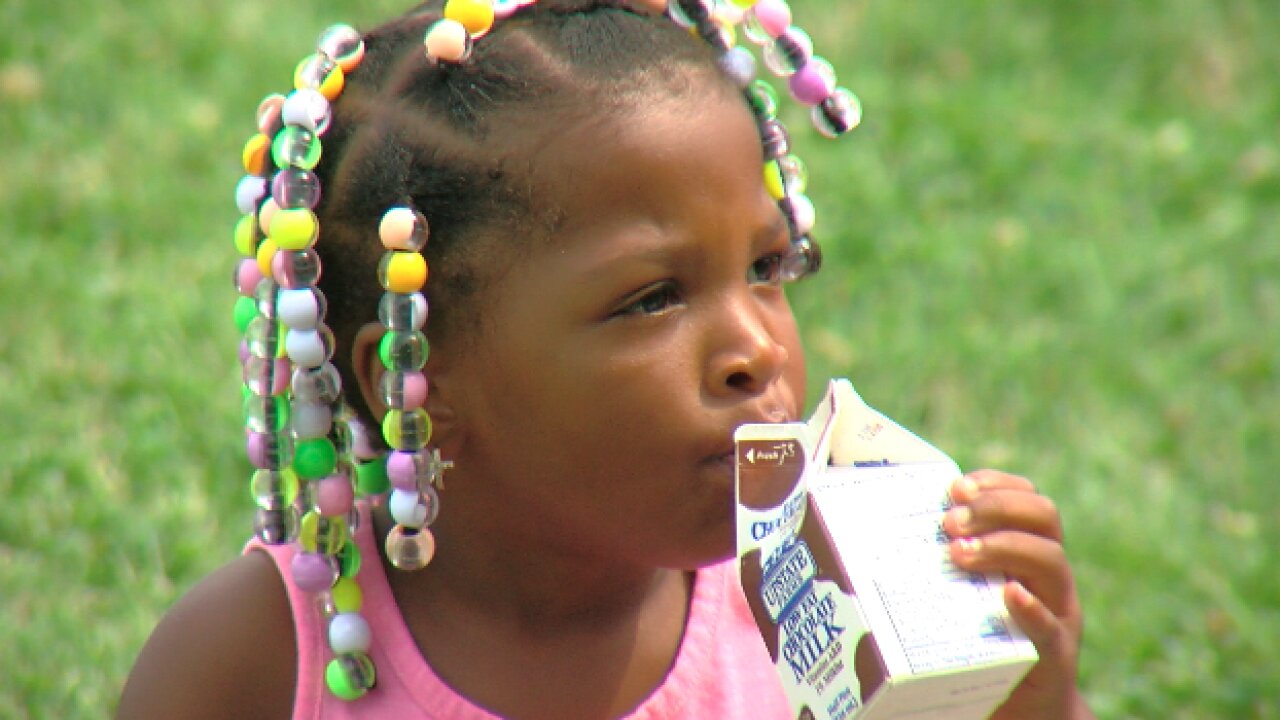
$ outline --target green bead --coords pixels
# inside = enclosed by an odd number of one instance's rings
[[[391,331],[385,333],[379,344],[379,356],[386,370],[396,372],[409,372],[421,370],[429,357],[429,345],[425,335],[418,331]]]
[[[337,459],[337,452],[332,442],[327,438],[313,438],[298,442],[295,449],[294,462],[294,469],[298,476],[305,480],[314,480],[332,474],[336,467]]]
[[[357,465],[357,492],[363,496],[372,496],[385,494],[391,488],[386,468],[386,456],[382,457],[366,462]]]
[[[375,673],[372,661],[363,652],[335,657],[326,668],[325,675],[326,685],[335,696],[348,701],[359,699],[373,687],[375,680]]]
[[[276,135],[272,145],[272,155],[276,166],[281,168],[296,167],[305,170],[313,170],[321,159],[322,149],[319,137],[304,128],[296,126],[287,126]]]
[[[338,554],[338,558],[340,567],[340,573],[342,577],[353,578],[358,574],[361,564],[361,555],[358,547],[352,540],[348,539],[342,547]]]
[[[234,308],[234,320],[239,333],[243,335],[258,312],[257,308],[257,304],[254,298],[246,296],[239,296],[236,300]]]
[[[779,105],[778,93],[770,83],[764,80],[755,80],[745,94],[748,101],[757,115],[766,118],[772,119],[776,118]]]

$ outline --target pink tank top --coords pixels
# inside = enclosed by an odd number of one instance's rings
[[[357,578],[365,596],[362,613],[371,626],[373,639],[370,655],[378,670],[377,687],[366,696],[351,703],[332,696],[324,686],[323,671],[329,656],[325,624],[313,599],[286,582],[295,623],[298,669],[293,720],[368,718],[439,720],[502,720],[498,716],[469,701],[441,680],[421,655],[398,610],[385,575],[374,543],[368,509],[362,505],[357,543],[364,559]],[[738,584],[733,561],[701,569],[696,576],[688,621],[674,664],[664,681],[625,720],[667,720],[681,718],[728,720],[784,720],[790,715],[782,689]],[[293,546],[265,546],[254,540],[245,548],[266,550],[286,578]]]

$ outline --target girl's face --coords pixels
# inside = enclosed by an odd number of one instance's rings
[[[754,121],[741,98],[716,85],[695,100],[666,100],[574,124],[543,147],[535,159],[541,190],[557,199],[565,214],[553,238],[517,261],[484,294],[484,326],[462,356],[445,355],[442,393],[457,417],[444,443],[458,465],[448,478],[444,523],[492,539],[649,565],[692,569],[732,553],[733,430],[742,423],[795,420],[804,398],[804,362],[795,322],[779,280],[779,263],[790,242],[786,222],[763,186],[762,155]]]

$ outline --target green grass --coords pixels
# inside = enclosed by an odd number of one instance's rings
[[[1280,265],[1280,43],[1280,4],[1241,0],[914,3],[796,0],[797,14],[867,106],[865,127],[835,146],[793,126],[812,173],[828,268],[794,294],[810,348],[811,377],[850,376],[869,401],[973,466],[994,465],[1031,475],[1061,506],[1089,620],[1082,683],[1103,718],[1275,718],[1279,711],[1280,582],[1268,558],[1280,542],[1280,487],[1269,479],[1280,458]],[[107,715],[140,645],[164,608],[201,575],[236,552],[249,525],[239,434],[229,274],[237,158],[259,96],[280,88],[320,27],[340,19],[366,24],[402,6],[390,0],[310,3],[10,0],[0,6],[0,406],[0,668],[0,717],[67,718]]]

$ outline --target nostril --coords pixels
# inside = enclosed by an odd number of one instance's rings
[[[750,390],[754,383],[752,377],[748,372],[738,371],[730,374],[726,379],[726,385],[736,390]]]

